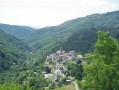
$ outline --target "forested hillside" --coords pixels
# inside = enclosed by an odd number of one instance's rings
[[[34,88],[34,90],[42,89],[46,86],[47,82],[45,80],[42,75],[43,67],[43,65],[40,60],[36,61],[32,57],[32,50],[29,46],[25,44],[20,40],[13,36],[9,34],[6,34],[4,31],[0,30],[0,89],[3,90],[25,90],[30,90]]]
[[[94,28],[86,29],[82,31],[78,31],[72,34],[67,40],[68,41],[66,41],[58,46],[59,47],[54,48],[54,50],[55,50],[60,47],[61,47],[66,51],[68,51],[73,50],[79,52],[80,50],[82,54],[89,52],[92,52],[94,48],[93,49],[94,45],[95,41],[96,43],[97,37],[97,32],[100,30],[105,31],[109,31],[112,36],[118,39],[119,39],[119,27],[105,27],[101,28]]]
[[[38,30],[36,30],[32,28],[24,26],[16,26],[12,25],[0,24],[0,87],[4,88],[9,86],[9,84],[11,88],[12,86],[17,88],[16,86],[20,87],[24,90],[26,88],[31,88],[27,90],[44,90],[44,87],[49,87],[50,80],[45,79],[43,76],[43,71],[45,70],[44,65],[45,59],[46,61],[46,56],[54,52],[55,52],[61,47],[67,52],[74,50],[78,54],[79,52],[83,54],[90,52],[92,53],[94,49],[94,46],[98,37],[97,33],[99,30],[104,31],[108,31],[110,34],[112,36],[118,40],[119,40],[119,11],[114,11],[116,12],[111,12],[103,14],[97,14],[89,15],[85,17],[81,17],[76,19],[65,22],[64,23],[57,26],[47,27],[42,28]],[[82,80],[83,76],[83,68],[80,61],[75,62],[75,66],[71,63],[73,65],[68,64],[70,65],[65,64],[70,68],[71,65],[71,71],[76,74],[73,76],[77,76],[81,75],[80,79],[78,78],[80,77],[76,78],[76,79]],[[82,72],[78,71],[81,67]],[[101,56],[105,59],[103,55]],[[80,86],[80,82],[79,80],[79,84]]]
[[[27,26],[23,26],[13,25],[4,24],[0,24],[0,29],[7,33],[12,35],[18,38],[22,38],[22,37],[26,36],[36,30],[32,28]]]
[[[102,30],[109,30],[112,35],[113,33],[113,36],[118,37],[119,19],[119,11],[114,11],[116,12],[111,12],[103,14],[99,14],[87,15],[89,16],[79,18],[65,22],[63,24],[56,26],[51,27],[47,27],[40,29],[39,30],[34,32],[28,36],[26,36],[23,40],[23,41],[28,43],[30,46],[34,48],[34,50],[39,51],[39,50],[44,48],[44,50],[49,52],[50,51],[54,51],[58,49],[58,48],[62,46],[64,50],[73,50],[71,49],[78,51],[76,52],[82,51],[80,52],[84,53],[90,50],[92,50],[91,49],[97,38],[97,32],[99,29]]]
[[[14,65],[18,64],[18,62],[22,61],[27,59],[27,55],[31,50],[28,46],[23,43],[18,39],[17,39],[14,37],[10,35],[5,33],[4,31],[0,30],[0,73],[6,70],[10,69],[11,66]]]

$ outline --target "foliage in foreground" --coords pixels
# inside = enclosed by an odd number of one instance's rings
[[[3,84],[0,84],[0,90],[33,90],[26,84],[22,84],[24,85],[13,83],[7,83]]]
[[[82,90],[119,90],[119,46],[118,42],[114,38],[110,36],[108,32],[103,32],[99,31],[98,34],[98,39],[95,45],[95,48],[94,53],[90,54],[87,55],[87,60],[85,66],[84,64],[84,68],[85,76],[81,82],[78,82],[79,85]]]

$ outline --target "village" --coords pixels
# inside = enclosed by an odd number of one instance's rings
[[[67,84],[69,84],[74,81],[75,81],[75,77],[73,77],[69,75],[68,74],[68,70],[66,66],[67,63],[70,62],[76,62],[76,60],[86,60],[86,58],[81,55],[77,54],[75,51],[71,51],[67,52],[63,51],[61,48],[55,53],[53,53],[49,55],[46,57],[45,70],[43,73],[44,78],[48,79],[49,81],[49,79],[56,85],[54,86],[58,86],[59,81],[62,80]]]
[[[55,53],[54,54],[50,54],[49,57],[48,55],[46,60],[49,61],[51,60],[52,61],[55,63],[55,62],[59,62],[63,63],[71,60],[75,60],[77,57],[77,53],[76,55],[75,51],[70,51],[67,53],[60,48],[60,50],[59,50]]]

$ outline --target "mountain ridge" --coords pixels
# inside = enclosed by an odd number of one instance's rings
[[[35,31],[37,29],[32,28],[28,26],[12,25],[0,23],[0,29],[7,33],[12,35],[20,39],[21,38],[28,35],[29,34]]]
[[[119,9],[118,11],[110,12],[102,14],[97,14],[89,15],[85,17],[75,19],[67,21],[57,26],[47,27],[45,27],[36,31],[29,35],[24,38],[23,41],[28,43],[32,47],[36,47],[35,50],[39,50],[41,48],[48,47],[48,48],[51,47],[55,47],[55,44],[57,44],[56,47],[60,46],[63,42],[67,41],[68,38],[73,34],[77,32],[83,32],[87,30],[91,30],[93,28],[97,29],[97,30],[105,28],[106,29],[111,28],[111,27],[115,28],[119,27]],[[49,46],[48,45],[49,43]]]

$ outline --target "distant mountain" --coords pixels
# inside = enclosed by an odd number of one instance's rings
[[[13,36],[5,33],[4,31],[0,30],[0,73],[6,70],[10,69],[11,66],[16,65],[20,62],[26,60],[27,55],[31,50],[28,46],[23,43],[18,39],[17,39]]]
[[[109,30],[112,35],[113,33],[115,37],[117,32],[118,32],[119,22],[119,11],[114,11],[116,12],[110,12],[103,14],[99,14],[87,15],[89,16],[79,18],[65,22],[63,24],[56,26],[50,27],[46,27],[38,30],[27,36],[23,39],[25,43],[26,42],[30,44],[29,45],[33,47],[36,51],[39,51],[39,49],[41,53],[42,49],[45,51],[53,51],[57,49],[61,46],[62,46],[64,50],[76,50],[78,52],[80,51],[84,53],[90,50],[94,44],[97,38],[97,33],[96,33],[99,29],[102,30]]]
[[[22,37],[26,36],[36,30],[36,29],[26,26],[10,25],[6,24],[0,24],[0,29],[6,32],[7,33],[12,35],[18,38],[22,38]]]

